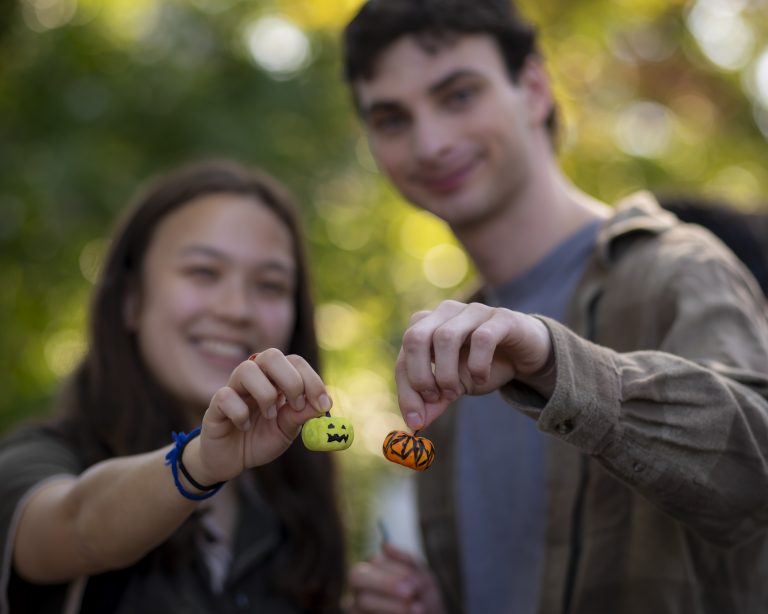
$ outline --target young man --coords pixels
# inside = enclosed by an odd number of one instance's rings
[[[580,191],[560,172],[554,150],[555,106],[532,28],[502,0],[369,0],[344,31],[346,74],[379,167],[407,200],[447,221],[486,281],[482,296],[468,304],[451,301],[415,315],[405,333],[396,368],[399,404],[407,424],[434,439],[439,459],[419,479],[420,521],[431,571],[392,546],[351,572],[355,612],[419,612],[621,614],[753,613],[768,611],[768,329],[759,288],[738,261],[712,236],[661,211],[649,193],[637,193],[612,208]]]

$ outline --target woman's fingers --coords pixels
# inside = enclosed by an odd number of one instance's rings
[[[262,352],[237,367],[230,378],[229,386],[240,394],[248,405],[257,410],[267,419],[274,419],[285,404],[297,412],[301,412],[306,409],[307,404],[311,405],[311,413],[325,412],[331,408],[332,402],[321,378],[304,359],[296,355],[285,355],[277,349],[270,349]]]
[[[251,408],[258,411],[267,419],[274,419],[277,415],[277,411],[280,401],[280,392],[260,367],[252,362],[246,361],[237,367],[230,378],[228,387],[237,392],[245,404]]]
[[[424,565],[409,554],[385,542],[381,552],[368,561],[355,565],[350,574],[350,585],[354,596],[353,613],[370,613],[431,612],[438,612],[442,610],[425,608],[423,598],[430,589],[434,590],[430,581],[431,575]]]
[[[229,384],[237,389],[237,384],[243,384],[242,392],[247,393],[259,402],[261,396],[271,397],[274,390],[273,404],[277,405],[278,395],[282,392],[286,403],[297,410],[303,409],[305,404],[304,393],[304,383],[301,376],[287,356],[277,349],[271,348],[260,353],[253,359],[244,362],[234,371]],[[257,371],[265,377],[252,377]],[[272,418],[276,416],[276,412],[270,412]]]
[[[289,355],[287,358],[299,375],[303,383],[304,395],[305,400],[313,407],[316,413],[325,412],[329,411],[332,406],[332,401],[320,376],[302,357],[295,355]]]
[[[229,387],[223,387],[217,391],[211,401],[207,415],[213,428],[225,421],[233,424],[238,430],[245,431],[251,428],[250,408],[240,395],[233,389]]]

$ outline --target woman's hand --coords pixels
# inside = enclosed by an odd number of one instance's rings
[[[240,474],[245,469],[269,463],[286,451],[298,434],[303,423],[328,411],[332,404],[321,378],[304,359],[296,355],[285,355],[279,350],[273,348],[264,351],[239,365],[233,372],[227,385],[216,392],[203,418],[201,436],[190,442],[184,452],[184,463],[199,483],[212,484],[230,479]]]
[[[514,378],[530,385],[546,397],[551,394],[555,379],[555,368],[549,331],[541,321],[531,316],[502,308],[494,308],[478,303],[466,304],[455,301],[444,301],[434,310],[415,313],[405,333],[396,365],[396,378],[399,404],[406,423],[414,430],[424,428],[440,415],[450,403],[463,395],[482,395],[498,389]]]

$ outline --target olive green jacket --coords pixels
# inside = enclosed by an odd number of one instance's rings
[[[502,391],[511,405],[537,421],[540,429],[552,437],[548,462],[548,520],[539,614],[747,614],[768,612],[768,330],[763,294],[741,264],[715,237],[700,228],[681,224],[661,210],[649,194],[639,193],[617,205],[615,214],[600,231],[595,252],[572,299],[566,326],[542,317],[551,333],[557,365],[556,388],[548,401],[521,384],[511,383]],[[455,405],[424,432],[434,441],[438,458],[431,469],[418,477],[420,519],[427,557],[442,587],[450,612],[462,612],[462,598],[455,481]]]

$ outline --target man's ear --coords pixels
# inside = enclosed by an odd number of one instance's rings
[[[526,58],[518,76],[518,83],[525,93],[531,118],[537,124],[544,125],[553,110],[554,104],[550,80],[540,57],[532,53]]]

